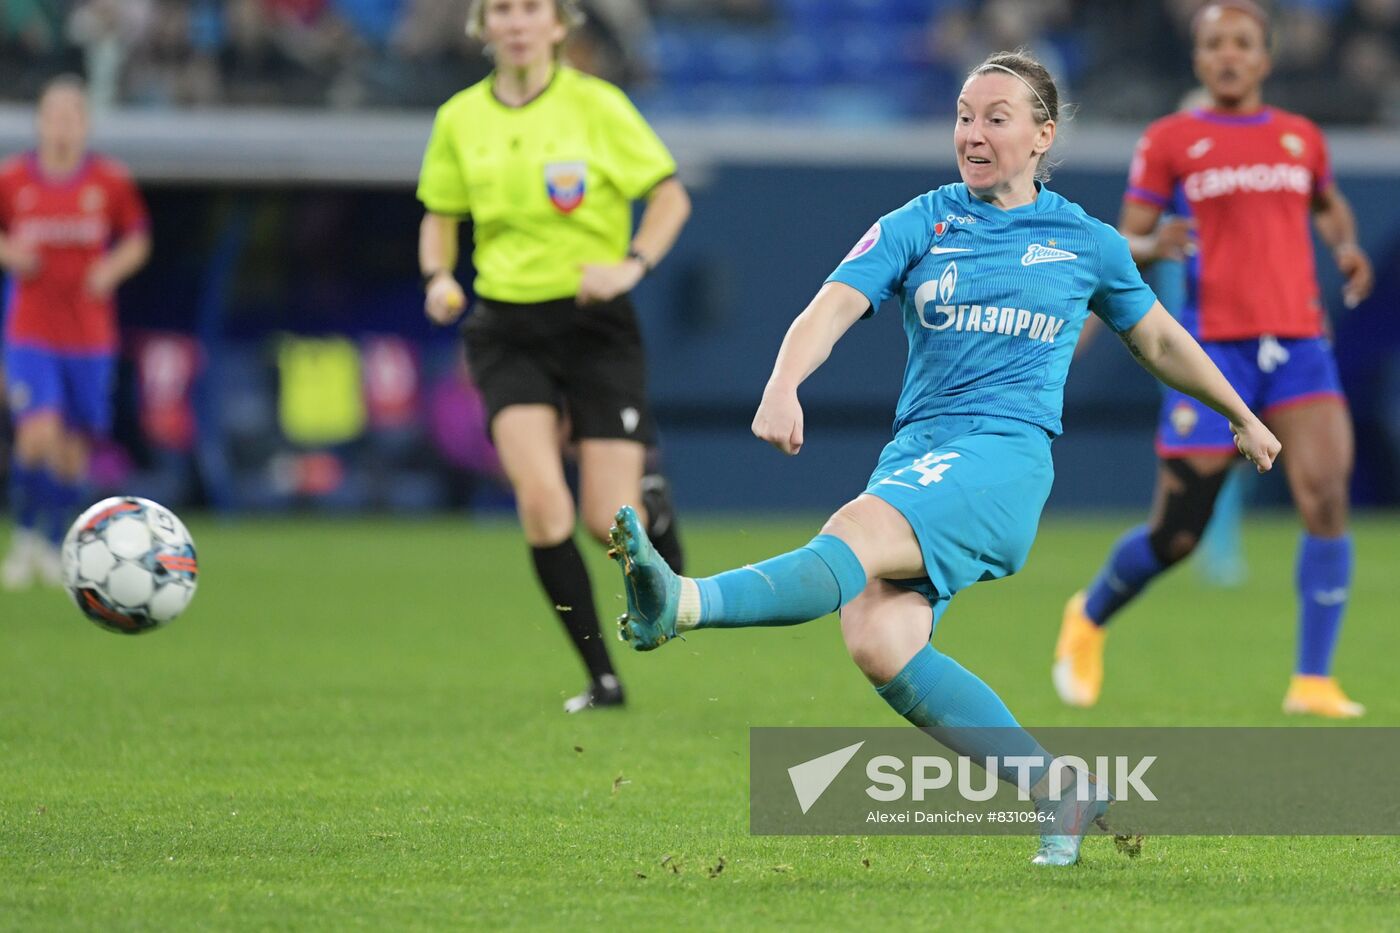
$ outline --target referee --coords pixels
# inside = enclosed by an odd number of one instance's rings
[[[538,578],[589,671],[590,686],[565,704],[566,711],[623,704],[623,694],[602,639],[586,566],[572,539],[577,514],[564,471],[561,434],[565,418],[577,447],[579,509],[588,532],[603,543],[618,507],[642,499],[643,464],[656,434],[645,390],[645,368],[640,332],[628,294],[671,249],[690,213],[690,202],[669,152],[619,88],[559,64],[559,49],[582,18],[575,0],[472,0],[467,19],[467,33],[485,42],[496,64],[492,75],[452,97],[437,113],[416,192],[426,211],[420,230],[419,258],[426,285],[425,313],[437,324],[452,324],[464,311],[467,296],[455,278],[460,220],[473,220],[476,308],[463,327],[468,357],[489,409],[492,437],[514,491],[519,517]],[[636,236],[632,236],[632,201],[648,199]]]

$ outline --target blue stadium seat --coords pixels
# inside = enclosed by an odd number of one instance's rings
[[[776,79],[789,84],[804,85],[816,85],[826,80],[829,67],[822,46],[807,34],[794,33],[779,40],[771,51],[773,72]]]
[[[706,75],[701,56],[691,30],[659,22],[654,32],[649,56],[655,73],[660,80],[667,82],[688,82],[703,79]]]
[[[784,17],[793,27],[800,28],[806,26],[826,24],[841,14],[844,3],[837,0],[781,0],[779,6]]]
[[[712,64],[713,72],[718,79],[739,84],[749,84],[762,80],[771,70],[771,54],[772,38],[765,33],[748,30],[728,30],[709,35],[706,44],[706,50]]]

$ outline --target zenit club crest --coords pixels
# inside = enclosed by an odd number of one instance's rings
[[[583,200],[586,192],[586,162],[566,162],[564,163],[548,163],[545,167],[545,183],[550,202],[561,212],[567,214],[579,207]]]

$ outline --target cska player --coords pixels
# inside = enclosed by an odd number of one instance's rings
[[[151,250],[146,206],[126,170],[113,160],[87,152],[88,118],[85,89],[78,79],[63,76],[48,84],[38,100],[37,149],[0,163],[0,266],[5,272],[4,365],[7,397],[15,425],[11,502],[17,527],[0,570],[0,584],[10,590],[29,585],[36,577],[46,583],[58,584],[58,544],[78,507],[93,438],[107,434],[112,419],[110,397],[118,339],[113,296],[117,287],[145,264]]]
[[[1283,710],[1336,718],[1360,716],[1365,709],[1347,698],[1331,675],[1331,660],[1345,607],[1352,566],[1352,545],[1347,526],[1348,487],[1353,457],[1353,431],[1330,346],[1324,335],[1324,315],[1315,274],[1310,218],[1345,278],[1344,299],[1352,307],[1368,296],[1373,280],[1370,263],[1357,243],[1353,213],[1332,179],[1324,138],[1313,122],[1262,103],[1262,84],[1270,70],[1268,14],[1248,0],[1207,3],[1193,21],[1195,72],[1210,95],[1209,107],[1165,117],[1148,128],[1135,155],[1120,226],[1138,263],[1184,258],[1188,271],[1188,296],[1181,318],[1252,409],[1258,411],[1288,452],[1282,462],[1304,529],[1295,572],[1299,603],[1299,640],[1296,667]],[[1056,692],[1069,705],[1090,706],[1100,695],[1105,624],[1152,580],[1194,550],[1237,453],[1225,419],[1181,392],[1165,396],[1157,437],[1160,466],[1151,519],[1119,540],[1097,580],[1071,598],[1065,609],[1053,670]],[[1164,211],[1176,216],[1159,225]]]

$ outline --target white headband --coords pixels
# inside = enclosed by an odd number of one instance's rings
[[[1030,90],[1047,114],[1047,119],[1053,116],[1049,108],[1040,94],[1030,82],[1026,78],[1016,71],[1006,66],[995,63],[988,63],[979,68],[979,73],[982,69],[989,68],[995,68],[1006,72],[1019,80]]]

